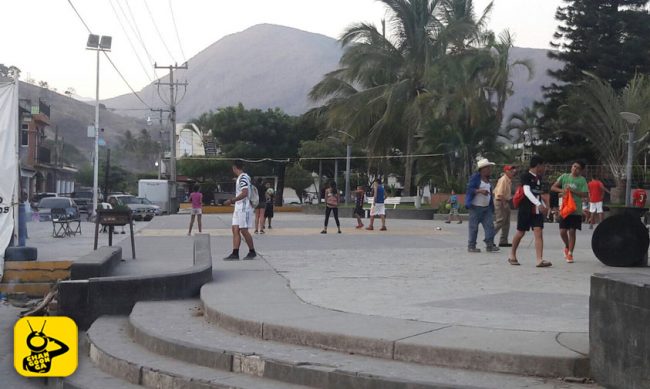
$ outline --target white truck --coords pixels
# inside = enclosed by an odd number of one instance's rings
[[[142,197],[147,199],[159,206],[163,213],[169,214],[170,210],[170,198],[172,198],[172,188],[168,180],[148,179],[142,179],[138,181],[138,197]],[[172,213],[176,213],[176,210],[172,210]]]

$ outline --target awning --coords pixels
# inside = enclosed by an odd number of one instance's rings
[[[36,172],[37,171],[29,168],[22,168],[21,166],[20,173],[21,177],[26,178],[32,178],[35,176]]]

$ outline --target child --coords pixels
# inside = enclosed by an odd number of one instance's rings
[[[459,207],[458,198],[453,189],[449,198],[447,202],[450,211],[449,214],[447,221],[445,221],[445,223],[450,224],[452,220],[453,216],[456,216],[458,220],[457,224],[462,224],[462,221],[459,214]]]
[[[200,234],[202,231],[202,202],[203,196],[199,189],[199,185],[195,185],[193,188],[193,192],[190,194],[189,199],[192,205],[191,215],[191,219],[189,227],[188,236],[191,236],[192,228],[196,217]]]
[[[355,194],[355,207],[353,212],[353,216],[356,217],[358,223],[356,227],[358,230],[364,227],[362,220],[365,216],[365,212],[363,208],[365,194],[362,186],[357,186]]]

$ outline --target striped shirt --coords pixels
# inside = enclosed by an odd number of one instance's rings
[[[236,196],[238,196],[242,193],[244,189],[248,189],[248,196],[236,202],[235,207],[235,211],[247,211],[251,205],[250,200],[250,177],[245,173],[241,173],[238,177],[236,181]]]

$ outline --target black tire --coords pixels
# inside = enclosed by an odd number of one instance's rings
[[[8,247],[5,252],[5,261],[37,261],[37,248],[33,247]]]
[[[153,216],[151,215],[147,215],[145,216],[144,217],[144,221],[146,221],[147,222],[152,220],[153,218]]]

